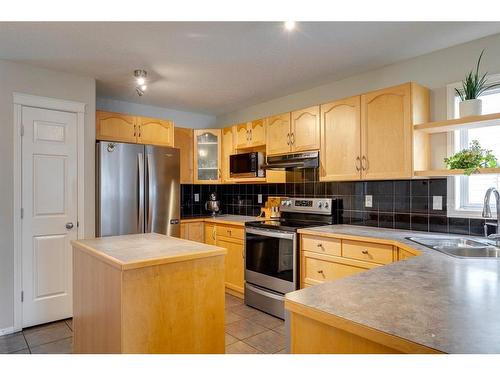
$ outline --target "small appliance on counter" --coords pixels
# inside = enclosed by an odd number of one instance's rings
[[[210,214],[215,217],[220,211],[220,200],[218,200],[217,195],[215,192],[211,192],[209,196],[209,200],[205,203],[205,210],[206,210],[212,213]]]
[[[287,199],[284,197],[268,197],[267,201],[265,203],[264,207],[261,208],[261,217],[265,217],[267,219],[279,219],[281,215],[280,210],[281,200],[283,199]]]

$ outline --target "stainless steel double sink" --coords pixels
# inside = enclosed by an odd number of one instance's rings
[[[479,241],[463,238],[446,238],[424,237],[407,237],[409,240],[427,247],[441,252],[451,256],[462,258],[500,258],[500,248],[486,241]]]

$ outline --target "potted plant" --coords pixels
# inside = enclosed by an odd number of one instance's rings
[[[483,149],[477,140],[472,140],[469,148],[464,149],[447,158],[443,159],[449,170],[450,169],[464,169],[464,175],[470,175],[479,171],[479,168],[493,168],[497,167],[497,159],[491,150]]]
[[[494,87],[500,86],[500,84],[487,85],[486,72],[484,75],[480,76],[479,70],[481,61],[484,51],[483,49],[478,59],[475,72],[471,71],[468,73],[464,81],[462,81],[462,89],[455,89],[456,93],[460,97],[461,101],[459,104],[459,110],[460,118],[476,115],[482,115],[482,103],[480,97],[485,91]]]

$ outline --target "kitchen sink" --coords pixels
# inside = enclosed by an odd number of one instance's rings
[[[480,257],[485,258],[500,258],[500,248],[489,243],[485,242],[462,238],[445,238],[423,237],[408,237],[408,239],[414,242],[455,257],[466,258],[476,258]]]

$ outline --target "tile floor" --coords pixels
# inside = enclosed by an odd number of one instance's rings
[[[244,305],[242,300],[226,293],[226,324],[225,328],[226,354],[285,353],[285,337],[283,321],[260,311]],[[66,354],[72,352],[72,321],[70,319],[33,327],[10,335],[0,336],[0,354],[10,353],[15,354]]]

